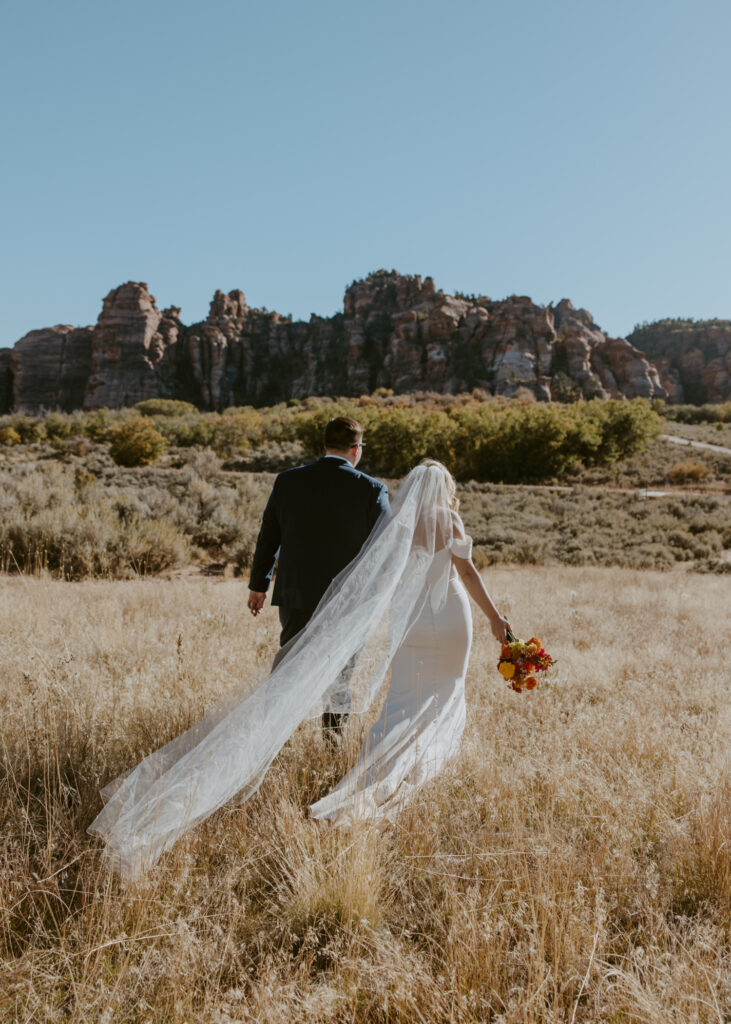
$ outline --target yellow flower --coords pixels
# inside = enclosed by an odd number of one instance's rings
[[[540,648],[534,643],[529,643],[527,646],[527,652],[532,655],[536,653]]]
[[[515,666],[513,663],[506,661],[502,661],[498,667],[500,674],[506,679],[511,679],[515,673]]]

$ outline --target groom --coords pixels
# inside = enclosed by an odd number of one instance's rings
[[[336,417],[327,423],[324,438],[325,455],[314,464],[295,467],[278,475],[264,513],[255,551],[249,586],[248,606],[254,617],[262,610],[278,554],[277,574],[271,604],[278,605],[281,627],[280,646],[284,645],[307,624],[322,596],[335,576],[356,557],[381,513],[389,509],[387,486],[356,469],[364,446],[362,425],[349,417]],[[346,716],[327,711],[323,715],[323,727],[330,738],[340,733]]]

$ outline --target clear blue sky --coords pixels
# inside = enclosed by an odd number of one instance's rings
[[[1,134],[0,346],[10,346],[28,330],[57,323],[93,324],[108,290],[129,279],[146,281],[161,306],[180,305],[185,323],[205,317],[214,289],[243,288],[250,303],[305,318],[339,311],[345,285],[379,267],[433,276],[438,287],[501,297],[517,292],[544,304],[565,297],[588,309],[608,333],[624,336],[638,321],[666,316],[731,317],[731,4],[726,0],[375,0],[188,0],[109,3],[98,0],[5,0],[0,34]]]

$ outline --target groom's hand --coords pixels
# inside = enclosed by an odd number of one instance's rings
[[[266,598],[266,593],[261,592],[249,591],[248,607],[252,614],[255,617],[261,612]]]

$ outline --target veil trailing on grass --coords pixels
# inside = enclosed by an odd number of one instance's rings
[[[402,641],[429,599],[436,612],[446,601],[450,569],[453,526],[444,476],[438,467],[419,466],[406,477],[393,500],[391,514],[381,516],[358,556],[333,580],[307,626],[282,650],[280,659],[268,677],[252,689],[250,681],[208,713],[196,725],[152,754],[102,790],[105,806],[87,831],[104,839],[115,869],[128,880],[146,871],[175,840],[233,797],[243,801],[255,792],[276,755],[303,720],[319,715],[323,707],[336,711],[363,711],[371,704]],[[342,679],[355,661],[355,667],[346,686]]]

